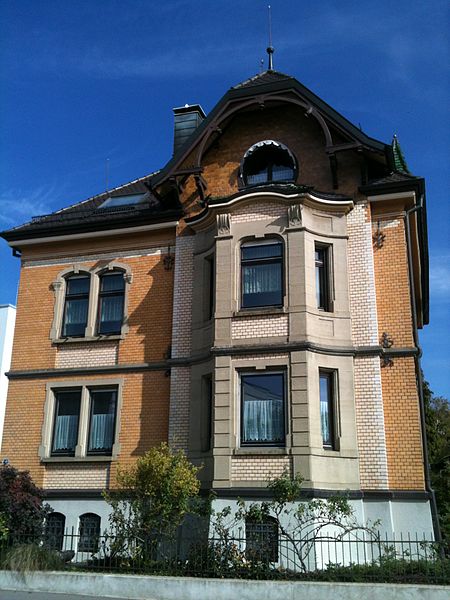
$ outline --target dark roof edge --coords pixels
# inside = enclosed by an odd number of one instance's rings
[[[170,171],[190,150],[220,111],[228,102],[247,97],[255,97],[265,93],[293,90],[306,97],[308,101],[315,105],[335,124],[347,130],[363,144],[387,155],[392,151],[391,146],[367,135],[334,109],[295,78],[292,77],[288,79],[262,85],[239,88],[232,88],[227,91],[197,128],[160,171],[156,172],[151,181],[152,185],[156,186],[164,180]]]
[[[137,227],[143,225],[158,224],[181,218],[184,215],[181,209],[168,211],[152,218],[139,215],[139,221],[136,217],[125,219],[120,221],[97,223],[99,222],[90,223],[55,226],[54,222],[51,227],[44,229],[38,229],[19,231],[14,229],[0,232],[0,236],[8,242],[19,242],[25,240],[37,238],[50,238],[59,236],[110,230],[113,235],[115,230]]]

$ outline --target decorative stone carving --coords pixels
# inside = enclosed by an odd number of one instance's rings
[[[217,227],[218,235],[223,235],[223,236],[231,234],[230,233],[230,218],[229,214],[221,214],[217,215]]]
[[[301,205],[297,204],[289,206],[288,210],[288,214],[289,226],[292,227],[298,227],[302,225],[302,220]]]

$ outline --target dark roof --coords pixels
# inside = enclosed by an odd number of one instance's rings
[[[268,84],[276,82],[285,80],[294,79],[293,77],[274,70],[268,70],[256,75],[232,87],[232,89],[236,89],[252,87],[260,85]]]
[[[50,214],[33,217],[31,221],[25,224],[3,232],[0,235],[9,241],[24,239],[30,237],[59,235],[69,231],[90,231],[98,229],[116,228],[135,225],[138,218],[140,224],[156,221],[162,221],[181,215],[181,208],[171,206],[167,207],[151,191],[149,182],[154,174],[151,174],[85,200]],[[137,194],[144,194],[142,201],[138,204],[108,207],[102,208],[101,205],[109,198],[115,198]]]
[[[377,153],[386,155],[392,152],[390,145],[377,140],[367,135],[296,79],[291,76],[275,71],[266,71],[246,80],[229,89],[227,93],[223,96],[208,115],[181,147],[177,151],[169,161],[153,178],[153,185],[157,185],[163,182],[186,158],[215,119],[220,116],[223,110],[228,104],[237,102],[246,98],[255,99],[258,94],[265,95],[272,94],[280,96],[281,93],[296,93],[307,103],[318,110],[328,121],[332,126],[345,133],[366,148]]]
[[[411,182],[422,179],[422,178],[409,174],[398,172],[393,172],[388,175],[381,178],[376,179],[369,182],[368,186],[378,186],[386,184],[398,183]]]

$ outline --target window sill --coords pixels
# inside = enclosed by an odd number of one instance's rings
[[[59,463],[88,462],[110,462],[113,460],[113,456],[109,455],[110,456],[85,456],[81,457],[59,456],[45,457],[40,459],[41,463]]]
[[[260,446],[256,447],[252,447],[244,447],[233,449],[233,455],[241,456],[256,455],[289,455],[290,453],[289,449],[282,447],[262,447]]]
[[[265,308],[243,308],[237,311],[233,312],[233,317],[239,318],[253,316],[269,316],[273,315],[286,314],[287,312],[286,307],[269,307]]]
[[[101,335],[89,337],[74,337],[60,338],[52,340],[52,344],[61,345],[75,343],[86,343],[107,341],[111,341],[122,340],[125,336],[122,334],[115,334],[113,335]]]

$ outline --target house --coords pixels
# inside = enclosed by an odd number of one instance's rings
[[[5,413],[8,385],[8,379],[6,373],[10,367],[16,310],[14,306],[9,304],[0,304],[0,449],[1,447],[4,418]]]
[[[412,532],[432,536],[435,514],[427,467],[417,330],[428,322],[428,262],[424,179],[410,173],[397,139],[390,144],[370,138],[293,77],[270,69],[231,88],[207,116],[198,104],[175,108],[174,153],[170,161],[157,172],[2,233],[22,264],[2,456],[17,467],[29,469],[54,509],[54,525],[86,532],[106,528],[108,512],[100,491],[114,486],[117,464],[128,465],[151,446],[167,440],[203,467],[200,472],[203,488],[217,492],[216,506],[233,505],[238,497],[264,499],[268,479],[286,472],[303,475],[308,495],[321,498],[345,489],[360,520],[379,520],[386,535]]]

